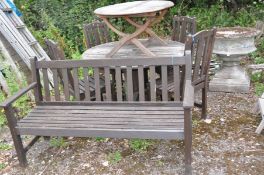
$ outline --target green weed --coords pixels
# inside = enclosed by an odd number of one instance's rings
[[[152,145],[153,143],[152,141],[143,139],[131,139],[129,142],[130,147],[135,151],[146,151],[148,147]]]
[[[56,138],[58,137],[55,137],[50,140],[50,145],[53,147],[57,148],[66,147],[68,145],[64,138],[60,137]]]
[[[0,163],[0,170],[4,170],[2,169],[6,168],[7,165],[3,163]]]
[[[262,72],[258,72],[251,75],[251,81],[254,82],[262,82],[264,79],[264,73]]]
[[[121,161],[122,160],[122,156],[120,152],[118,151],[117,151],[113,153],[110,153],[107,155],[107,159],[111,164],[115,164]]]
[[[8,144],[0,142],[0,150],[3,150],[4,151],[12,149],[12,146]]]
[[[260,83],[259,82],[255,83],[255,92],[257,96],[261,96],[264,92],[264,83]]]

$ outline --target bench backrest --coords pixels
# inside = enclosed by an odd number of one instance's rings
[[[161,67],[162,89],[162,94],[161,101],[168,101],[168,80],[167,67],[172,66],[174,70],[174,88],[176,94],[180,95],[180,85],[181,75],[184,75],[185,80],[191,80],[191,51],[186,51],[184,56],[180,57],[150,58],[138,58],[116,59],[110,58],[98,59],[78,60],[39,61],[32,59],[31,61],[33,80],[39,84],[35,90],[35,97],[37,102],[42,101],[80,101],[80,96],[79,81],[82,79],[85,85],[85,101],[90,101],[90,83],[89,78],[94,77],[95,93],[96,101],[102,101],[103,99],[106,101],[136,101],[134,88],[138,89],[138,101],[157,101],[156,88],[156,79],[158,78],[155,69]],[[74,93],[72,97],[69,91],[69,82],[68,71],[71,71],[74,79]],[[53,72],[53,78],[54,88],[51,90],[47,76],[48,68]],[[100,80],[101,76],[105,79],[104,83],[105,91],[101,93],[101,88],[98,88],[102,85]],[[40,70],[43,75],[43,87],[41,87],[40,78]],[[185,66],[185,74],[180,72],[182,66]],[[100,68],[104,70],[103,74],[98,73]],[[61,71],[62,73],[62,81],[58,74]],[[149,86],[145,86],[145,82],[149,82]],[[111,77],[112,72],[114,72],[115,77]],[[135,84],[135,77],[139,79]],[[50,95],[54,93],[54,97]],[[101,97],[105,94],[105,98]],[[146,76],[148,80],[145,79]]]

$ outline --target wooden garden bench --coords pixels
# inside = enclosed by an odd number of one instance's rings
[[[133,138],[152,139],[184,139],[185,143],[185,156],[186,174],[191,174],[191,156],[192,134],[192,124],[191,111],[194,101],[194,89],[191,83],[191,58],[190,51],[186,51],[185,56],[179,57],[153,58],[133,58],[121,59],[109,58],[97,60],[96,59],[84,60],[43,61],[31,60],[33,83],[26,88],[19,91],[15,96],[11,97],[1,104],[4,109],[13,139],[19,162],[21,166],[26,166],[27,162],[26,157],[26,153],[31,146],[37,141],[40,136],[62,136],[85,137]],[[185,81],[184,97],[183,101],[168,101],[167,83],[166,79],[168,66],[172,66],[175,70],[175,88],[180,82],[178,74],[179,66],[185,66]],[[34,89],[34,92],[36,105],[28,115],[19,121],[16,118],[11,104],[31,89]],[[156,77],[155,68],[161,66],[164,79],[163,84],[163,101],[156,101]],[[139,101],[133,101],[133,93],[132,68],[138,69],[139,87]],[[90,93],[88,68],[94,68],[95,91],[96,101],[90,101]],[[149,76],[151,101],[146,101],[145,96],[146,90],[144,84],[144,68],[149,66]],[[99,71],[99,67],[104,69],[106,96],[106,101],[101,100],[100,86]],[[112,101],[112,93],[109,75],[110,69],[114,69],[116,76],[115,86],[116,90],[117,101]],[[67,70],[73,70],[74,86],[74,96],[70,95],[69,91]],[[24,147],[21,139],[21,135],[32,135],[36,136],[28,146]],[[79,84],[80,79],[83,79],[85,86],[85,101],[80,101]],[[47,77],[47,69],[51,69],[53,72],[54,89],[51,89]],[[121,70],[126,70],[127,82],[122,84]],[[64,81],[61,81],[57,73],[61,70]],[[127,100],[124,101],[123,92],[127,92]],[[41,85],[40,76],[42,71],[43,79],[43,86]],[[78,76],[78,71],[82,71],[82,76]]]

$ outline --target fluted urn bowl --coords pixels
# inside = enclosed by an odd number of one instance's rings
[[[217,72],[215,76],[210,83],[210,90],[213,91],[237,92],[248,92],[249,90],[250,82],[248,76],[245,71],[240,65],[240,61],[243,57],[252,52],[256,50],[254,42],[255,36],[260,33],[255,28],[237,27],[227,27],[225,28],[221,28],[217,29],[216,37],[213,52],[223,61],[223,65],[221,71]]]

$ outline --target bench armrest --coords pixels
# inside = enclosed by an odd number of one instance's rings
[[[193,88],[191,80],[186,80],[184,92],[183,107],[186,108],[192,108],[194,105],[194,86]]]
[[[14,102],[19,98],[29,91],[30,90],[34,88],[34,86],[35,88],[37,84],[38,83],[34,82],[29,85],[29,86],[22,89],[17,92],[17,93],[10,97],[0,104],[0,107],[4,108],[7,107]]]

